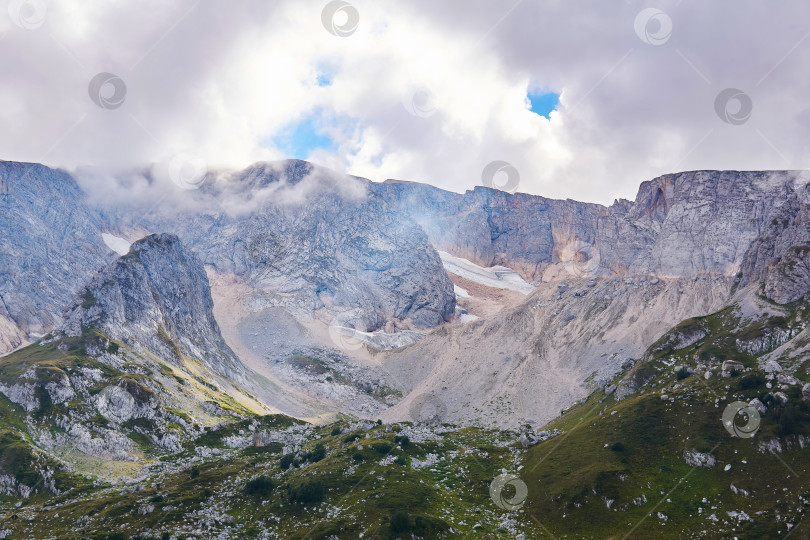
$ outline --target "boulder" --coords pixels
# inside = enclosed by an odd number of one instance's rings
[[[782,367],[776,361],[772,360],[768,360],[764,366],[763,365],[763,370],[767,373],[776,373],[782,371]]]
[[[628,358],[623,361],[621,365],[621,369],[628,369],[634,366],[634,360],[630,358]]]
[[[532,427],[527,424],[520,426],[518,440],[523,448],[529,448],[548,438],[548,432],[535,433]]]
[[[744,367],[742,363],[737,361],[731,360],[727,360],[723,362],[722,367],[722,372],[729,372],[732,370],[742,370]]]
[[[748,403],[761,414],[765,414],[767,412],[767,408],[759,399],[755,398]]]
[[[695,449],[688,449],[684,451],[684,459],[687,464],[694,467],[712,468],[716,463],[716,459],[712,454],[699,452]]]
[[[778,383],[788,385],[796,385],[801,384],[795,377],[781,373],[779,373],[776,377]]]

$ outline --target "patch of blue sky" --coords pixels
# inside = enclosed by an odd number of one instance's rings
[[[313,151],[319,149],[334,150],[335,142],[322,131],[317,114],[314,114],[286,127],[272,137],[273,144],[289,158],[306,160]]]
[[[550,117],[550,113],[556,109],[559,103],[560,94],[552,92],[529,92],[527,96],[530,104],[530,110],[536,114],[548,118]]]

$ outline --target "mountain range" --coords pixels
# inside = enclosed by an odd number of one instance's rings
[[[114,204],[84,189],[82,176],[30,163],[0,162],[0,302],[0,412],[9,424],[0,435],[0,492],[56,514],[55,496],[73,521],[91,532],[112,522],[133,534],[147,521],[149,533],[166,532],[170,521],[154,519],[155,510],[205,523],[250,537],[255,508],[224,512],[245,467],[261,467],[268,491],[284,483],[271,512],[293,512],[277,524],[282,537],[307,537],[304,519],[294,504],[354,501],[352,537],[407,532],[428,537],[476,532],[537,537],[571,529],[579,538],[601,533],[584,523],[567,529],[566,514],[606,513],[600,518],[618,532],[625,513],[660,516],[627,534],[649,538],[669,518],[678,524],[666,534],[724,536],[739,529],[781,535],[799,524],[808,470],[796,464],[810,436],[806,299],[810,286],[809,174],[801,171],[694,171],[666,175],[641,184],[635,201],[619,200],[607,206],[476,187],[462,195],[407,181],[373,182],[295,160],[255,164],[242,171],[209,171],[196,190],[177,190],[155,201]],[[336,480],[338,472],[392,465],[396,461],[409,487],[402,502],[368,509]],[[487,496],[465,495],[519,463],[533,491],[539,481],[550,504],[532,500],[515,514],[475,513]],[[762,470],[780,470],[766,456],[783,454],[792,479],[785,485],[793,499],[760,501],[777,489],[748,475],[728,485],[712,467],[741,451]],[[665,512],[653,503],[682,475],[706,468],[703,484],[687,488],[692,497],[703,488],[716,502],[710,523],[694,521],[697,506]],[[718,404],[734,396],[771,420],[753,448],[742,437],[726,442]],[[418,494],[429,470],[457,497],[458,508],[444,514],[439,494]],[[33,519],[8,524],[6,536],[44,533]],[[111,489],[131,502],[118,514],[100,510]],[[206,479],[196,499],[180,503],[187,476]],[[413,502],[417,512],[397,531],[395,513]],[[324,488],[309,487],[308,469],[335,481]],[[336,528],[314,524],[318,537],[329,538]],[[178,525],[172,534],[197,535],[194,526]],[[674,455],[661,450],[664,439],[677,447]],[[386,490],[382,477],[368,491]],[[580,463],[575,455],[603,457]]]
[[[222,297],[220,324],[242,363],[273,381],[277,402],[270,396],[267,406],[302,418],[338,412],[355,412],[395,419],[409,419],[411,398],[442,394],[448,420],[465,423],[544,423],[599,383],[615,375],[627,358],[636,358],[668,328],[689,317],[705,315],[724,307],[738,290],[764,283],[766,297],[782,305],[802,297],[809,291],[806,173],[797,172],[689,172],[664,176],[642,184],[635,201],[617,200],[609,207],[478,188],[460,195],[422,184],[399,181],[376,182],[340,175],[304,161],[256,164],[243,171],[210,173],[199,190],[181,192],[183,205],[170,198],[150,210],[93,205],[70,174],[34,164],[2,163],[2,174],[9,189],[1,201],[10,210],[3,215],[0,343],[6,353],[59,327],[71,296],[116,256],[101,236],[134,241],[149,233],[173,233],[198,256],[208,272],[215,297]],[[445,271],[438,250],[484,268],[502,267],[524,279],[528,294],[488,285]],[[292,368],[287,361],[294,353],[312,358],[350,379],[365,379],[349,385],[317,385],[309,370]],[[344,398],[371,384],[388,388],[385,399]],[[341,348],[341,340],[375,340],[377,346]],[[539,403],[532,396],[538,386],[552,398]],[[358,363],[371,378],[349,374]],[[459,298],[453,288],[481,290]],[[391,407],[393,392],[405,398],[400,406]],[[451,324],[463,317],[480,320],[460,326]],[[497,365],[497,377],[482,374]]]

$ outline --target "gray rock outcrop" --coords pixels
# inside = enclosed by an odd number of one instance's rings
[[[702,453],[695,449],[686,449],[683,454],[684,460],[688,465],[696,467],[712,468],[716,463],[716,459],[711,453]]]
[[[238,381],[245,381],[246,370],[223,340],[212,312],[213,306],[208,280],[202,265],[196,256],[185,248],[177,237],[169,234],[153,234],[133,244],[128,254],[119,258],[96,275],[65,311],[63,330],[66,335],[78,336],[87,328],[98,328],[111,338],[139,345],[161,358],[180,365],[184,355],[200,360],[212,371]]]
[[[363,310],[359,330],[377,330],[392,322],[403,328],[428,329],[450,319],[455,311],[455,295],[440,260],[421,228],[408,217],[399,213],[368,188],[368,181],[338,174],[298,160],[273,164],[259,164],[228,176],[229,182],[210,181],[198,192],[184,192],[185,205],[171,198],[163,213],[134,206],[127,209],[91,207],[72,175],[37,164],[0,162],[0,179],[5,187],[0,196],[0,355],[60,326],[62,312],[79,289],[91,276],[116,256],[101,240],[105,229],[168,231],[179,235],[206,263],[220,272],[236,274],[267,295],[264,300],[306,316],[322,310],[326,319],[349,310]]]
[[[617,200],[611,207],[511,193],[480,187],[462,194],[449,193],[430,186],[398,181],[375,184],[371,188],[421,224],[436,247],[484,266],[499,264],[516,269],[528,280],[620,274],[683,277],[710,274],[733,276],[740,272],[740,285],[766,280],[766,292],[777,302],[791,302],[810,291],[810,275],[807,264],[810,242],[807,182],[810,178],[803,172],[694,171],[665,175],[641,184],[635,201]]]
[[[806,295],[810,289],[810,245],[791,246],[782,256],[777,264],[767,275],[765,282],[765,292],[768,297],[778,303],[783,304],[795,301]]]
[[[37,164],[0,161],[0,185],[5,186],[0,192],[0,355],[28,341],[28,333],[41,334],[47,333],[61,322],[60,314],[75,293],[104,263],[112,258],[112,254],[102,241],[100,218],[87,204],[85,195],[70,174]]]
[[[411,218],[398,212],[372,190],[368,181],[335,173],[301,161],[258,163],[219,182],[212,179],[196,194],[197,202],[191,210],[171,213],[141,224],[147,228],[174,231],[197,252],[205,263],[218,271],[243,277],[254,288],[268,293],[264,299],[271,305],[279,305],[299,315],[309,316],[322,310],[331,318],[351,310],[357,311],[355,330],[376,331],[392,321],[399,327],[421,329],[430,328],[451,319],[455,310],[455,297],[452,284],[443,269],[440,258],[423,231]]]

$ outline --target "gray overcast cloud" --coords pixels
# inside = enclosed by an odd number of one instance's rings
[[[69,168],[88,166],[111,172],[153,163],[171,165],[176,156],[194,156],[192,163],[242,168],[256,161],[288,158],[293,148],[315,163],[376,180],[395,178],[425,182],[459,192],[481,184],[482,169],[494,159],[511,163],[520,174],[519,191],[609,204],[615,197],[633,198],[640,182],[665,173],[696,169],[809,169],[804,150],[809,133],[810,3],[795,1],[629,2],[581,1],[353,1],[339,5],[321,1],[145,1],[141,2],[12,0],[0,18],[0,119],[0,158]],[[558,108],[547,119],[529,110],[528,93],[560,93]],[[324,24],[324,8],[333,12],[331,33]]]

